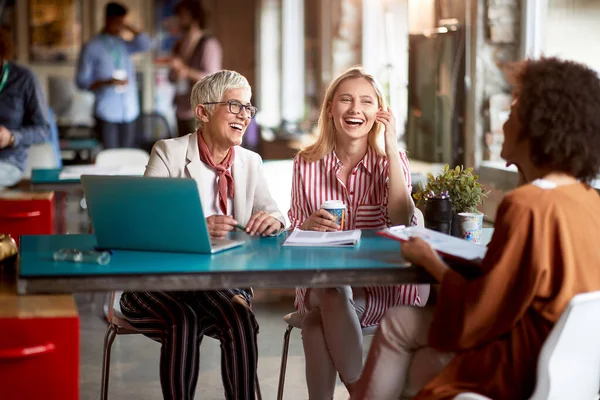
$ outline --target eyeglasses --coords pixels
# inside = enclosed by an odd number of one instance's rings
[[[224,104],[228,104],[228,108],[230,113],[237,115],[241,113],[242,109],[245,109],[248,115],[252,118],[256,115],[257,109],[256,107],[250,104],[243,105],[240,101],[236,100],[229,100],[225,102],[213,102],[201,103],[204,105]]]

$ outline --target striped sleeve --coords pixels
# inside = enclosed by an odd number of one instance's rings
[[[412,192],[412,186],[411,173],[410,164],[408,158],[404,152],[401,151],[399,152],[404,174],[404,175],[409,193]]]
[[[301,226],[306,219],[310,216],[309,204],[306,200],[307,193],[305,191],[303,177],[303,171],[306,163],[299,154],[294,160],[293,167],[293,173],[290,211],[288,211],[288,215],[291,225],[291,230]]]
[[[408,158],[405,153],[401,152],[400,151],[400,155],[402,162],[404,173],[405,178],[407,185],[408,190],[412,199],[412,183],[410,163]],[[410,224],[412,226],[416,226],[418,221],[417,222],[417,217],[413,214]]]
[[[411,177],[410,164],[408,158],[404,152],[400,151],[399,153],[404,176],[407,186],[407,190],[412,198],[412,181]],[[383,204],[387,205],[389,200],[389,163],[386,158],[385,170],[386,176],[386,183],[384,195],[384,202]],[[391,220],[387,211],[387,207],[385,207],[385,221],[387,226],[391,226],[392,224]],[[411,219],[410,226],[417,226],[417,218],[413,215]]]
[[[299,154],[294,160],[293,167],[293,173],[291,199],[291,206],[288,215],[292,229],[299,228],[302,224],[310,215],[309,205],[306,199],[307,197],[305,190],[303,178],[303,170],[306,166],[306,163]],[[306,288],[301,287],[297,287],[294,305],[297,310],[302,313],[306,312],[304,300],[306,292]]]

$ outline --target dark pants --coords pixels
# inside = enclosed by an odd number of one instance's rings
[[[106,121],[96,117],[96,131],[103,145],[104,149],[117,148],[131,148],[135,147],[136,132],[135,129],[135,121],[124,123],[115,123]]]
[[[193,400],[197,383],[200,357],[199,347],[204,335],[220,340],[222,353],[221,368],[226,400],[249,400],[255,398],[258,353],[257,344],[258,324],[250,308],[251,296],[245,289],[232,289],[228,290],[176,292],[125,292],[120,300],[121,309],[128,322],[147,336],[161,343],[160,377],[164,400]]]
[[[179,119],[178,117],[177,121],[178,135],[180,137],[196,131],[195,126],[195,119]]]

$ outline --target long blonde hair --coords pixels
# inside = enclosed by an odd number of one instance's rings
[[[341,83],[348,79],[363,78],[367,80],[373,87],[376,93],[378,104],[380,108],[387,109],[387,104],[380,88],[374,77],[366,72],[359,66],[355,66],[350,68],[334,80],[327,89],[324,100],[322,104],[318,123],[319,137],[315,143],[300,151],[298,154],[310,163],[320,160],[335,149],[335,127],[333,121],[328,115],[329,106],[332,104],[335,93]],[[368,145],[376,151],[380,155],[386,155],[377,142],[383,127],[381,123],[375,122],[371,130],[368,134]]]

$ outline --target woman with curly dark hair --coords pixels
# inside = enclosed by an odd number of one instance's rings
[[[499,206],[493,235],[478,278],[468,280],[453,270],[421,239],[414,238],[402,245],[402,255],[410,261],[423,267],[440,282],[439,295],[435,306],[423,308],[403,306],[388,310],[374,339],[364,371],[352,399],[398,399],[401,394],[419,399],[450,399],[462,392],[477,392],[495,399],[524,399],[530,397],[535,386],[537,361],[542,344],[574,294],[600,290],[600,246],[596,243],[600,233],[600,195],[588,184],[600,171],[600,81],[596,73],[583,65],[553,58],[523,62],[517,74],[515,96],[510,117],[504,126],[505,139],[501,156],[509,163],[516,164],[526,182],[507,195]],[[411,387],[425,387],[412,393],[404,391],[411,362]],[[418,350],[426,350],[427,358],[412,356]]]

